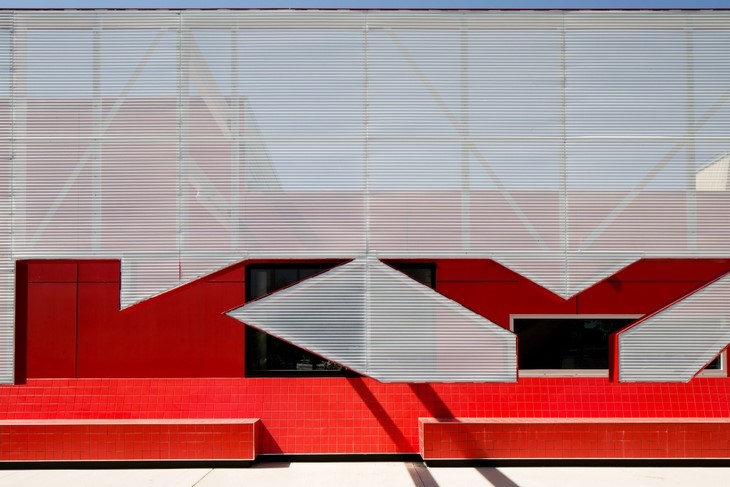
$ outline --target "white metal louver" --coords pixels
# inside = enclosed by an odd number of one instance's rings
[[[10,161],[14,155],[11,142],[14,131],[11,122],[11,37],[12,14],[0,11],[0,383],[12,383],[14,374],[13,356],[15,335],[14,331],[15,273],[15,266],[12,249],[14,221],[13,216],[13,180]]]
[[[494,258],[563,297],[572,296],[639,257],[730,257],[730,237],[727,156],[730,140],[730,11],[594,11],[102,10],[0,11],[0,382],[12,381],[14,261],[27,258],[122,258],[122,306],[128,306],[245,258],[402,258],[473,257]]]
[[[660,382],[688,382],[710,362],[730,343],[730,274],[720,279],[679,302],[640,322],[618,335],[619,351],[619,382],[651,381]]]
[[[358,372],[385,382],[516,381],[516,338],[514,334],[474,313],[374,258],[356,260],[229,312],[232,317]]]
[[[507,267],[560,296],[566,299],[602,280],[638,260],[642,255],[629,253],[571,252],[500,253],[494,253],[494,259]]]

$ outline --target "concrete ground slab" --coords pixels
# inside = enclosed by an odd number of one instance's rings
[[[656,487],[717,486],[730,484],[730,467],[497,467],[427,467],[421,462],[272,462],[255,464],[249,468],[93,469],[68,469],[60,470],[44,469],[0,470],[0,487],[127,487],[131,486],[218,487],[248,486],[277,487],[283,486],[346,487],[370,486],[387,487],[576,487]]]
[[[5,487],[124,487],[141,486],[170,487],[192,487],[212,469],[197,469],[92,469],[36,470],[32,469],[20,470],[0,470],[0,486]]]

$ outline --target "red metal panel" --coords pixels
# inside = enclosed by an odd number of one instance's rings
[[[241,376],[243,372],[243,325],[222,313],[242,304],[244,297],[241,266],[235,266],[212,275],[219,281],[211,282],[204,278],[153,298],[123,311],[119,311],[119,283],[79,283],[79,377],[174,377]],[[86,276],[98,276],[112,268],[108,262],[90,262],[81,263]]]
[[[555,314],[576,314],[576,307],[575,300],[565,300],[546,290],[527,281],[528,282],[447,282],[438,284],[437,289],[440,293],[497,324],[509,329],[511,315],[538,314],[544,315]]]
[[[707,282],[716,278],[730,270],[730,259],[677,258],[652,258],[650,259],[642,259],[616,273],[608,280],[633,281],[676,282],[681,281],[700,281]]]
[[[588,315],[595,314],[629,314],[644,315],[660,309],[701,287],[706,282],[700,281],[631,281],[610,280],[600,282],[577,296],[577,313]]]
[[[444,259],[437,261],[437,291],[467,308],[508,329],[511,315],[532,314],[576,314],[576,304],[574,299],[566,300],[494,261],[481,259]]]
[[[69,261],[27,261],[28,275],[28,282],[56,282],[60,283],[65,282],[76,282],[77,278],[77,263]]]
[[[120,282],[121,276],[121,269],[120,261],[116,260],[95,260],[93,261],[83,261],[79,262],[78,271],[78,282]]]
[[[64,377],[75,377],[76,339],[76,283],[30,283],[26,286],[28,290],[27,307],[27,378]]]
[[[119,311],[119,285],[115,283],[79,283],[79,377],[239,377],[243,375],[243,357],[244,339],[243,325],[222,313],[243,303],[242,283],[234,282],[207,283],[203,282],[171,294],[158,297],[123,311]]]

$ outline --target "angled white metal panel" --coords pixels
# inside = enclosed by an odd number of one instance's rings
[[[496,261],[560,296],[567,299],[615,273],[640,259],[642,254],[634,253],[569,252],[521,253],[517,252],[507,253],[498,252],[492,255]]]
[[[229,312],[229,315],[251,326],[361,373],[367,373],[366,312],[366,261],[357,260],[308,279]]]
[[[516,339],[515,335],[375,259],[356,260],[227,313],[243,322],[346,367],[384,382],[516,381]]]
[[[688,382],[730,344],[730,274],[726,276],[619,334],[619,362],[618,366],[620,382]]]

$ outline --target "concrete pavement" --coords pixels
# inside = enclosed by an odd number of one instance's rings
[[[123,487],[146,486],[195,487],[285,486],[340,487],[373,486],[414,487],[466,487],[470,486],[515,487],[619,487],[653,487],[720,486],[730,484],[730,467],[475,467],[441,467],[429,468],[418,462],[337,462],[317,463],[313,462],[277,463],[257,463],[249,468],[204,468],[128,469],[0,470],[0,487]]]

